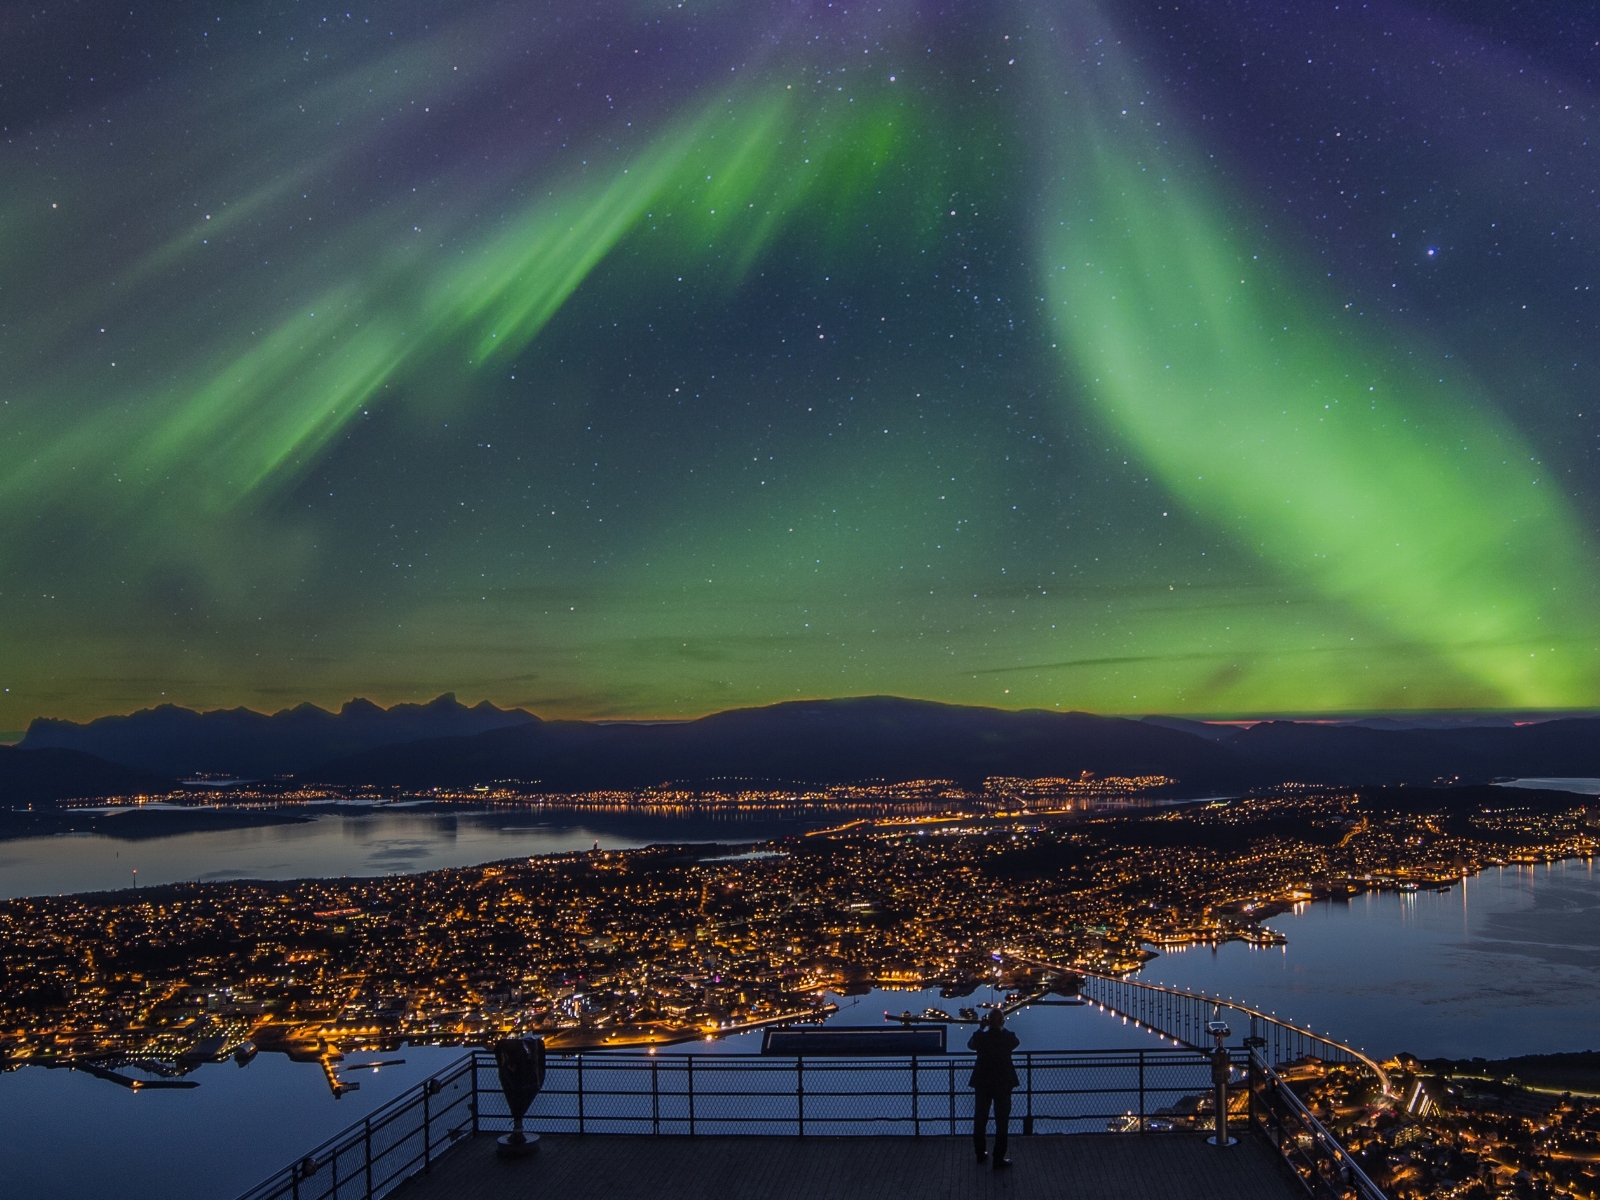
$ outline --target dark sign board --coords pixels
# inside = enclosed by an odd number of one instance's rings
[[[847,1057],[937,1055],[946,1053],[946,1027],[942,1024],[901,1028],[822,1028],[818,1029],[770,1028],[764,1034],[762,1050],[763,1055],[807,1057]]]

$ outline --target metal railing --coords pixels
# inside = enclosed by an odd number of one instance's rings
[[[677,1135],[736,1134],[776,1136],[925,1135],[954,1134],[972,1118],[971,1055],[873,1058],[786,1058],[736,1054],[658,1054],[609,1052],[549,1059],[544,1087],[527,1114],[526,1127],[537,1132]],[[1210,1057],[1189,1049],[1122,1051],[1032,1051],[1014,1055],[1020,1082],[1013,1099],[1012,1118],[1022,1134],[1105,1131],[1111,1122],[1133,1129],[1150,1129],[1154,1118],[1179,1126],[1189,1118],[1161,1112],[1210,1089]],[[491,1058],[479,1058],[479,1125],[501,1131],[511,1128]],[[1237,1065],[1247,1064],[1244,1051],[1235,1052]]]
[[[461,1059],[387,1103],[244,1194],[241,1200],[376,1200],[408,1178],[427,1169],[460,1138],[477,1130],[479,1052]]]
[[[1251,1123],[1270,1140],[1291,1169],[1315,1200],[1385,1200],[1384,1192],[1368,1177],[1341,1143],[1327,1130],[1286,1083],[1261,1057],[1259,1049],[1252,1053],[1249,1078],[1249,1110]]]
[[[548,1058],[545,1084],[526,1115],[525,1128],[532,1133],[799,1136],[954,1136],[970,1129],[973,1097],[967,1083],[974,1059],[969,1055],[899,1058],[780,1058],[755,1055],[610,1051]],[[474,1051],[247,1192],[240,1200],[375,1200],[426,1169],[465,1135],[508,1132],[512,1123],[491,1053]],[[1013,1130],[1023,1135],[1117,1131],[1132,1134],[1211,1128],[1211,1058],[1201,1050],[1178,1048],[1118,1051],[1032,1051],[1014,1055],[1020,1082],[1012,1103]],[[1379,1192],[1260,1055],[1235,1048],[1229,1059],[1248,1075],[1248,1117],[1318,1200],[1384,1200]]]

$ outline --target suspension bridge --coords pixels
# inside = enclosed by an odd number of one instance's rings
[[[1329,1063],[1347,1063],[1362,1066],[1375,1074],[1386,1097],[1394,1097],[1389,1076],[1380,1063],[1361,1049],[1234,1000],[1013,955],[1017,962],[1080,977],[1079,994],[1085,999],[1182,1045],[1206,1050],[1214,1043],[1207,1026],[1212,1020],[1226,1020],[1247,1046],[1255,1047],[1270,1067],[1310,1057]]]

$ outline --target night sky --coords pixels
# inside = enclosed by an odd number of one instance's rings
[[[201,706],[416,700],[447,691],[558,716],[680,716],[799,697],[887,693],[997,706],[1232,715],[1600,706],[1600,16],[1592,5],[1333,3],[643,3],[87,3],[0,8],[0,730],[42,714],[81,718],[168,701]]]

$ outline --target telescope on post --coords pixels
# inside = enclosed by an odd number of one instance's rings
[[[512,1132],[498,1139],[497,1154],[504,1157],[520,1157],[537,1152],[539,1136],[525,1134],[523,1127],[525,1114],[542,1087],[546,1071],[545,1043],[542,1038],[517,1039],[505,1039],[495,1044],[494,1053],[501,1087],[513,1120]]]
[[[1231,1065],[1225,1042],[1231,1034],[1231,1029],[1225,1020],[1215,1019],[1207,1024],[1208,1031],[1215,1041],[1211,1065],[1214,1099],[1215,1133],[1206,1141],[1222,1149],[1237,1142],[1229,1136],[1227,1124],[1228,1108],[1228,1086],[1231,1074]]]

